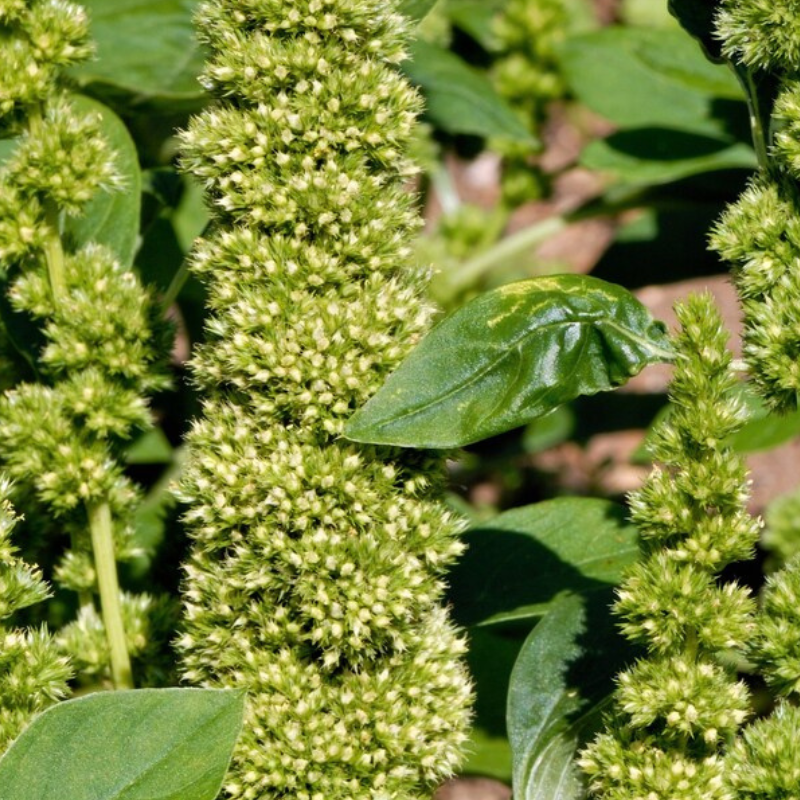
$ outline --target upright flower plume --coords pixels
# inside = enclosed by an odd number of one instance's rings
[[[743,409],[730,393],[736,382],[719,313],[708,295],[694,297],[676,310],[683,329],[674,339],[678,358],[671,386],[671,414],[657,429],[652,453],[660,462],[642,489],[631,498],[632,518],[641,530],[644,555],[621,588],[615,609],[628,638],[647,647],[648,655],[620,676],[615,708],[608,726],[583,753],[580,760],[593,795],[604,800],[639,800],[646,798],[677,800],[733,800],[722,756],[724,745],[737,731],[749,713],[749,693],[719,654],[734,648],[742,650],[752,633],[754,604],[746,590],[733,583],[719,583],[718,572],[729,563],[750,557],[760,526],[745,510],[747,494],[745,469],[740,459],[722,443],[742,425]]]
[[[87,15],[81,7],[59,0],[0,0],[0,21],[4,46],[0,74],[0,130],[18,137],[14,151],[0,172],[0,268],[10,284],[5,290],[14,309],[40,324],[44,344],[30,355],[38,381],[17,384],[0,398],[0,463],[13,480],[20,509],[37,519],[37,531],[49,554],[64,548],[43,534],[70,534],[71,548],[54,570],[57,581],[82,595],[82,617],[94,619],[103,645],[98,661],[88,672],[106,674],[111,666],[117,685],[131,685],[130,669],[120,611],[115,559],[126,551],[130,517],[136,493],[117,459],[120,443],[151,423],[146,395],[167,384],[160,368],[166,345],[158,308],[133,272],[120,265],[111,251],[95,243],[76,244],[67,232],[67,220],[81,214],[98,192],[120,190],[122,183],[98,114],[81,112],[60,83],[62,70],[92,54]],[[85,655],[93,650],[78,643],[75,649],[77,671],[82,677]],[[100,593],[103,622],[93,608],[92,593]]]
[[[443,484],[442,461],[427,454],[358,446],[339,438],[346,418],[374,393],[427,327],[431,311],[421,298],[426,275],[412,264],[410,240],[419,223],[404,180],[415,171],[402,153],[411,136],[420,100],[394,67],[403,57],[409,24],[388,0],[213,0],[198,7],[199,34],[211,53],[203,81],[220,103],[194,120],[183,136],[183,165],[204,183],[216,230],[196,248],[192,267],[208,287],[211,312],[206,341],[193,358],[193,374],[205,397],[204,413],[189,436],[189,458],[181,489],[194,548],[185,572],[186,632],[180,641],[187,679],[200,685],[245,687],[249,694],[248,716],[225,791],[229,797],[358,800],[417,796],[457,766],[469,716],[470,686],[460,658],[465,646],[441,605],[444,571],[461,549],[453,521],[436,498]]]
[[[734,266],[734,278],[741,298],[744,315],[744,352],[754,383],[772,409],[783,411],[797,408],[800,389],[800,308],[797,301],[800,291],[800,91],[797,72],[800,67],[800,6],[793,0],[721,0],[715,28],[724,52],[750,84],[754,136],[762,167],[738,202],[727,210],[711,237],[711,247]]]
[[[10,535],[17,519],[8,500],[10,485],[5,479],[0,479],[0,755],[32,716],[67,694],[67,681],[71,673],[67,660],[59,654],[46,630],[22,630],[5,627],[4,623],[17,611],[45,600],[50,594],[37,569],[30,567],[18,558],[16,548],[11,544]]]

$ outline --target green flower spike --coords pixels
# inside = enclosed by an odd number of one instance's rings
[[[751,556],[760,525],[746,513],[747,481],[743,463],[723,442],[743,425],[744,411],[732,391],[736,384],[721,318],[709,295],[693,297],[676,309],[682,330],[674,337],[678,358],[670,389],[671,412],[656,430],[652,450],[659,463],[641,490],[631,497],[632,520],[641,528],[644,559],[631,570],[619,593],[615,611],[622,619],[621,628],[628,638],[647,647],[648,655],[619,676],[614,708],[605,730],[582,753],[579,760],[593,796],[605,800],[735,800],[725,779],[724,744],[735,735],[750,713],[749,694],[720,653],[744,648],[753,635],[755,605],[747,592],[734,583],[719,583],[719,571],[730,562]]]
[[[245,687],[249,697],[247,719],[225,790],[231,799],[376,800],[422,796],[458,766],[469,720],[470,686],[461,658],[466,645],[441,606],[446,568],[461,551],[456,524],[438,500],[444,480],[442,459],[428,454],[351,445],[340,437],[346,419],[376,391],[426,329],[432,312],[422,298],[427,275],[411,261],[411,238],[420,223],[405,179],[415,171],[405,156],[421,101],[394,67],[403,57],[410,25],[387,0],[213,0],[198,7],[198,29],[211,54],[202,81],[220,102],[193,121],[182,137],[183,166],[204,183],[216,229],[194,252],[193,270],[208,286],[211,315],[206,341],[193,358],[193,377],[205,396],[205,410],[189,436],[189,457],[180,492],[194,545],[185,580],[185,632],[179,642],[187,680],[204,685]]]
[[[167,339],[159,308],[131,270],[124,268],[107,248],[91,243],[76,248],[64,232],[68,218],[80,215],[96,194],[122,188],[113,153],[96,114],[80,113],[60,83],[63,69],[92,55],[87,16],[82,8],[62,0],[3,1],[0,5],[4,49],[0,72],[0,131],[17,136],[16,146],[0,173],[0,274],[8,279],[7,290],[12,307],[40,325],[44,346],[34,355],[39,383],[17,383],[0,397],[0,463],[14,483],[16,503],[36,522],[35,546],[51,557],[64,548],[56,538],[67,532],[72,548],[62,553],[53,573],[65,588],[79,592],[83,618],[93,607],[93,593],[99,593],[102,609],[101,636],[108,636],[100,662],[84,670],[87,642],[69,634],[57,638],[74,655],[78,681],[112,678],[117,686],[133,685],[116,573],[116,561],[131,555],[131,520],[138,494],[124,474],[119,458],[121,447],[137,431],[152,425],[147,395],[168,385],[162,367],[167,351]],[[136,629],[150,629],[143,603],[129,603],[128,623]]]

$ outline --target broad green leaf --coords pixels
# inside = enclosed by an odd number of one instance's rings
[[[242,724],[244,697],[242,692],[195,689],[160,689],[98,693],[55,705],[33,720],[0,761],[0,800],[212,800],[218,795]]]
[[[146,102],[160,104],[172,112],[182,105],[195,105],[204,97],[197,80],[204,58],[196,40],[192,17],[197,0],[83,0],[82,4],[89,11],[92,22],[92,34],[97,46],[97,58],[72,70],[73,75],[81,85],[93,84],[93,93],[98,89],[105,95],[133,95],[136,105]]]
[[[653,320],[648,311],[625,289],[589,276],[565,275],[520,281],[488,292],[464,306],[433,329],[387,381],[377,394],[349,420],[344,436],[355,441],[419,448],[451,448],[473,443],[527,423],[578,396],[594,394],[622,384],[648,364],[671,359],[670,344],[663,324]]]
[[[439,0],[401,0],[398,11],[413,20],[418,21],[422,20],[432,9]]]
[[[617,181],[631,186],[667,183],[703,173],[729,169],[754,170],[758,165],[753,148],[747,145],[691,132],[656,128],[636,128],[618,132],[605,139],[592,142],[584,150],[581,156],[581,163],[590,170],[607,173]]]
[[[141,213],[141,172],[135,145],[123,122],[108,107],[87,97],[75,96],[72,100],[78,113],[92,113],[101,115],[102,130],[116,154],[115,165],[126,183],[122,190],[111,192],[100,192],[89,202],[82,215],[67,218],[66,231],[74,247],[78,248],[90,242],[102,244],[110,248],[125,267],[132,266],[138,242]]]
[[[574,762],[577,750],[600,726],[614,676],[619,670],[624,652],[607,609],[593,599],[590,604],[577,596],[565,595],[558,600],[525,641],[511,676],[507,708],[508,733],[513,755],[513,792],[515,800],[585,800],[585,790]]]
[[[477,625],[533,621],[546,612],[554,598],[564,590],[583,595],[605,590],[621,581],[624,572],[638,558],[637,531],[625,518],[625,508],[610,501],[586,498],[559,498],[505,512],[486,523],[474,527],[463,534],[467,551],[449,574],[449,601],[460,624]]]
[[[650,127],[675,128],[721,137],[728,136],[729,110],[722,101],[742,101],[742,91],[736,77],[723,66],[710,63],[691,40],[681,30],[612,27],[568,39],[559,50],[561,64],[568,82],[577,97],[592,110],[622,127]],[[743,118],[746,113],[743,103],[739,111]]]
[[[708,58],[720,63],[723,59],[721,53],[721,42],[714,34],[714,19],[721,0],[668,0],[668,9],[686,31],[699,41]]]
[[[507,103],[497,93],[486,75],[471,67],[452,52],[418,39],[410,47],[411,60],[401,65],[410,80],[421,88],[426,99],[427,113],[434,123],[443,130],[455,134],[470,134],[487,137],[497,136],[529,143],[533,146],[537,142]]]

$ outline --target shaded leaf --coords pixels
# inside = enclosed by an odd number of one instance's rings
[[[196,40],[192,17],[197,0],[82,0],[82,4],[90,12],[92,34],[97,46],[97,58],[70,71],[81,85],[96,84],[111,90],[112,95],[119,93],[133,95],[133,103],[149,102],[162,105],[173,113],[180,104],[196,105],[204,96],[197,79],[203,64],[204,56]]]
[[[622,127],[658,127],[688,130],[715,136],[728,136],[730,110],[719,100],[742,101],[742,114],[746,114],[740,84],[732,72],[705,59],[694,43],[681,30],[612,27],[569,38],[559,49],[560,62],[569,85],[580,100],[592,110]]]
[[[507,704],[508,733],[513,755],[513,792],[516,800],[583,800],[585,792],[579,772],[574,763],[577,750],[600,726],[608,697],[613,687],[613,678],[620,669],[625,648],[621,648],[609,612],[593,598],[590,605],[578,596],[565,595],[558,600],[525,641],[512,673]]]
[[[0,760],[0,800],[207,800],[217,797],[242,723],[244,695],[239,692],[196,689],[160,689],[99,693],[53,706],[34,720]]]
[[[484,625],[535,620],[547,611],[553,599],[564,590],[580,595],[605,590],[621,581],[623,571],[638,558],[637,529],[626,521],[624,507],[607,500],[584,498],[559,498],[505,512],[485,523],[468,530],[462,537],[468,549],[450,573],[448,598],[458,622],[464,625]]]
[[[138,242],[141,213],[141,196],[142,180],[136,147],[124,124],[114,112],[99,102],[83,96],[73,96],[72,101],[79,114],[93,113],[101,115],[102,131],[115,153],[115,166],[126,184],[122,190],[111,192],[98,192],[80,216],[66,218],[66,233],[76,249],[90,242],[102,244],[110,248],[125,267],[132,265]]]
[[[654,321],[647,310],[627,290],[589,276],[565,275],[524,280],[493,290],[468,303],[433,329],[387,381],[377,394],[349,420],[344,436],[356,441],[419,448],[450,448],[469,444],[523,425],[578,396],[608,390],[625,382],[647,364],[670,359],[672,350],[663,324]]]
[[[471,67],[452,52],[418,39],[410,47],[411,60],[403,63],[402,67],[411,81],[422,89],[426,99],[427,114],[439,128],[453,134],[469,134],[487,137],[496,136],[536,144],[535,140],[522,122],[506,102],[496,91],[486,75]]]
[[[617,180],[632,186],[672,182],[701,173],[730,169],[754,170],[758,165],[753,148],[747,145],[691,132],[656,128],[636,128],[618,132],[602,140],[597,140],[589,144],[582,153],[581,162],[587,169],[609,173]]]

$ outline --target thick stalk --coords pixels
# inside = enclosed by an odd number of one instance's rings
[[[120,602],[120,593],[113,542],[113,533],[111,511],[107,502],[89,504],[87,508],[101,603],[101,611],[110,652],[112,680],[116,689],[133,689],[133,682],[131,664],[127,647]]]

